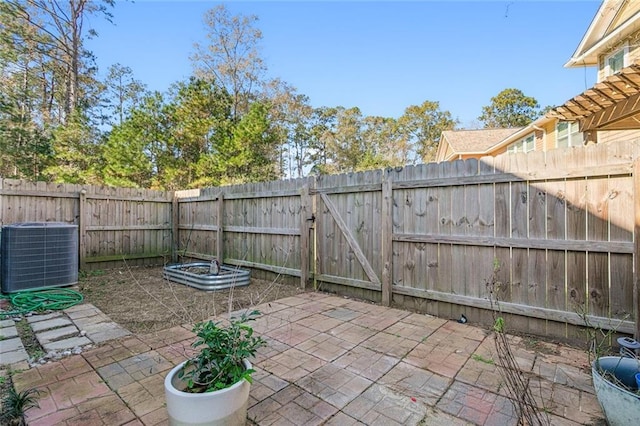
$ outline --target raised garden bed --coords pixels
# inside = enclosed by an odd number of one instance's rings
[[[185,263],[164,266],[164,277],[174,282],[190,286],[205,291],[213,291],[248,285],[250,282],[250,271],[236,267],[232,267],[224,265],[217,266],[213,268],[211,263],[201,262]]]

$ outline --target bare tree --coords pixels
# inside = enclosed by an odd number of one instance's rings
[[[127,113],[132,109],[139,105],[146,92],[146,86],[140,81],[135,79],[131,68],[118,63],[109,67],[107,76],[105,80],[105,92],[107,108],[110,110],[111,122],[118,125],[122,124]]]
[[[226,89],[233,99],[232,114],[235,119],[248,112],[249,103],[256,95],[266,69],[260,54],[259,44],[262,39],[262,32],[254,26],[258,19],[255,15],[248,16],[236,15],[232,16],[224,5],[219,5],[205,13],[204,22],[208,30],[207,35],[208,45],[195,44],[196,51],[191,57],[196,76],[208,80],[212,80],[218,85]]]
[[[55,115],[62,124],[73,110],[85,101],[82,91],[83,79],[91,78],[88,64],[93,58],[90,52],[84,50],[83,43],[86,38],[95,35],[94,31],[85,29],[85,20],[88,16],[99,14],[111,20],[109,9],[114,4],[114,0],[8,0],[6,4],[11,13],[14,26],[9,28],[11,37],[2,39],[3,44],[9,40],[17,45],[29,46],[30,50],[24,53],[33,56],[36,51],[40,59],[39,63],[29,62],[27,66],[40,68],[39,76],[42,81],[43,105],[49,105],[48,116]],[[62,111],[57,114],[51,114],[56,105]]]

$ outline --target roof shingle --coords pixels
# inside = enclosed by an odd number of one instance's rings
[[[457,153],[485,152],[495,145],[522,129],[522,127],[510,128],[467,130],[453,130],[443,131],[443,136],[447,141],[452,149]]]

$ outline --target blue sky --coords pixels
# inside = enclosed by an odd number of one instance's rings
[[[270,77],[279,77],[309,97],[313,107],[328,106],[359,107],[365,115],[377,115],[398,118],[407,106],[419,104],[426,100],[440,102],[441,109],[449,111],[460,120],[462,127],[473,127],[484,105],[504,88],[515,87],[538,100],[541,106],[561,104],[595,83],[595,69],[569,69],[562,67],[573,53],[600,5],[600,1],[435,1],[385,2],[373,1],[225,2],[231,14],[258,15],[257,25],[263,32],[262,50]],[[114,9],[114,25],[93,18],[88,24],[99,32],[99,37],[90,41],[88,47],[96,56],[102,73],[113,63],[131,67],[135,76],[153,90],[166,91],[172,83],[186,79],[191,73],[190,57],[194,42],[203,42],[206,30],[202,20],[204,12],[220,3],[208,1],[158,1],[138,0],[134,3],[118,1]]]

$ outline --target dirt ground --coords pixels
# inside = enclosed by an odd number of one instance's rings
[[[97,307],[114,321],[134,333],[146,333],[160,330],[183,324],[189,324],[230,311],[253,306],[297,294],[303,291],[293,285],[251,278],[250,285],[232,289],[213,292],[206,292],[187,286],[175,283],[163,278],[162,267],[132,267],[91,272],[81,277],[78,286],[86,301]]]

